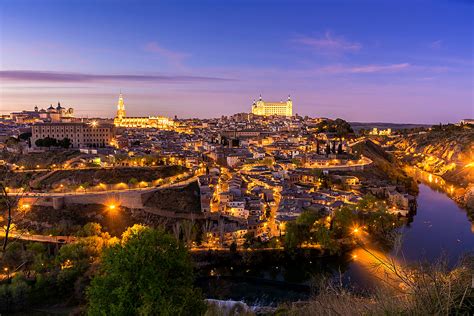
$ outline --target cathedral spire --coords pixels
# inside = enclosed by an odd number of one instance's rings
[[[121,119],[126,116],[124,102],[122,94],[120,89],[119,100],[118,98],[117,109],[117,118]]]

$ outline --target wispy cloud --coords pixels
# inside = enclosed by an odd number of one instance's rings
[[[122,82],[126,81],[133,82],[178,83],[220,81],[230,81],[235,80],[230,78],[210,77],[206,76],[184,75],[159,75],[137,74],[90,74],[71,72],[36,71],[26,70],[2,70],[0,73],[0,79],[9,81],[38,82],[61,82],[65,83],[70,82],[108,82]]]
[[[354,74],[382,73],[387,73],[403,71],[408,69],[412,67],[412,65],[408,63],[396,63],[398,64],[378,65],[374,64],[366,65],[351,66],[341,65],[335,65],[324,67],[319,69],[320,72],[330,74],[341,74],[345,73]]]
[[[432,42],[428,45],[433,49],[440,49],[442,46],[443,41],[441,40],[437,40]]]
[[[187,53],[184,53],[170,50],[165,48],[161,46],[156,42],[150,42],[145,45],[144,50],[147,52],[157,54],[163,57],[171,64],[179,68],[184,68],[183,61],[191,55]]]
[[[305,46],[319,53],[337,55],[348,52],[357,52],[362,48],[362,44],[355,42],[350,41],[341,36],[337,36],[333,35],[330,31],[326,31],[324,35],[319,37],[303,36],[298,36],[292,40],[297,43]]]

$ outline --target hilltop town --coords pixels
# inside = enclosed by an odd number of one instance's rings
[[[146,117],[127,116],[125,98],[120,94],[115,118],[75,118],[73,109],[66,110],[60,105],[43,110],[15,112],[0,119],[0,176],[1,206],[9,212],[0,218],[4,244],[16,245],[5,249],[4,280],[16,275],[18,258],[41,256],[42,269],[36,270],[53,284],[51,293],[59,293],[62,279],[70,283],[62,297],[72,297],[79,306],[84,299],[84,289],[91,279],[79,277],[85,273],[93,275],[104,250],[137,231],[155,228],[166,233],[190,253],[196,262],[198,275],[207,278],[220,277],[214,268],[223,265],[238,266],[247,273],[262,260],[277,265],[286,258],[323,258],[345,258],[350,252],[352,261],[375,263],[359,249],[390,249],[395,246],[398,229],[412,220],[417,211],[418,181],[426,181],[462,204],[470,205],[472,164],[465,160],[473,154],[456,138],[463,137],[472,143],[472,124],[468,120],[457,125],[435,126],[384,127],[358,124],[356,132],[346,120],[294,115],[292,98],[279,102],[265,102],[261,97],[251,105],[250,112],[205,119],[181,119],[154,115]],[[54,255],[44,257],[44,250],[31,250],[29,245],[55,245]],[[429,140],[446,135],[451,143],[449,152]],[[59,300],[43,294],[22,294],[54,301]]]
[[[191,221],[197,231],[189,241],[197,249],[221,249],[231,247],[244,248],[253,243],[268,244],[271,240],[273,247],[283,247],[274,243],[285,235],[285,227],[306,212],[313,212],[318,218],[330,220],[344,206],[356,206],[368,195],[385,202],[387,213],[399,217],[406,217],[416,209],[416,186],[399,167],[396,161],[368,136],[355,133],[349,123],[341,119],[315,118],[292,115],[293,106],[290,98],[285,102],[265,102],[260,99],[252,105],[252,113],[243,113],[211,119],[171,119],[157,116],[143,117],[126,117],[124,97],[119,96],[116,119],[76,119],[72,117],[73,110],[63,111],[61,107],[13,113],[2,121],[3,141],[1,159],[4,169],[5,185],[8,193],[21,196],[19,204],[32,210],[35,220],[26,218],[15,224],[19,231],[33,225],[44,234],[54,223],[40,220],[42,212],[71,210],[80,205],[101,205],[105,208],[137,214],[136,223],[146,214],[167,219],[170,230],[175,229],[178,236],[186,228],[181,223]],[[64,222],[64,228],[56,230],[55,234],[72,235],[77,224],[73,219]],[[166,189],[177,203],[165,203],[165,199],[154,198]],[[375,129],[371,135],[390,137],[391,130],[379,134]],[[99,214],[101,207],[94,207]],[[182,190],[190,186],[196,188]]]

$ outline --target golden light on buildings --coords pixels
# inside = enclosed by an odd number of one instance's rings
[[[61,270],[68,269],[73,267],[73,262],[69,259],[65,260],[61,265]]]
[[[258,101],[253,102],[251,110],[253,115],[270,116],[274,115],[283,116],[292,116],[293,111],[292,105],[292,101],[290,97],[288,97],[287,101],[273,102],[267,102],[263,101],[261,96]]]
[[[98,121],[94,120],[90,122],[91,127],[95,128],[98,127],[99,124]]]
[[[352,234],[357,235],[361,233],[362,231],[360,227],[358,226],[354,226],[352,229]]]
[[[166,129],[168,130],[173,128],[175,124],[173,120],[163,116],[136,117],[127,117],[126,114],[124,101],[121,93],[117,105],[117,111],[116,116],[114,120],[114,125],[117,127],[140,128],[155,128]]]

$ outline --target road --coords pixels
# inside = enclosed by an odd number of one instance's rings
[[[77,240],[77,238],[72,236],[63,236],[41,235],[32,235],[28,233],[19,233],[14,231],[9,233],[9,238],[14,239],[37,242],[56,243],[58,244],[71,243]],[[2,231],[1,236],[3,238],[5,237],[5,233],[3,232]]]

